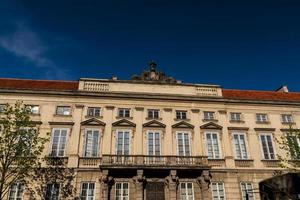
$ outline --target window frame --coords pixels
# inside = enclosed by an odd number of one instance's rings
[[[262,160],[277,160],[276,153],[275,142],[274,144],[273,134],[271,133],[259,133],[259,137],[260,143],[261,152]],[[269,158],[267,158],[269,159],[265,158],[263,147],[262,141],[261,137],[264,136],[270,136],[271,138],[272,147],[274,152],[273,151],[274,157],[275,158],[271,159],[269,145],[267,141],[266,145],[267,143],[267,151]]]
[[[94,187],[93,188],[93,193],[92,200],[96,199],[95,198],[96,185],[95,182],[81,182],[80,187],[80,200],[90,200],[90,196],[89,195],[88,196],[90,189],[91,191],[90,186],[92,183]],[[83,184],[87,184],[86,195],[85,197],[82,196],[83,186]]]
[[[25,107],[29,109],[30,109],[30,114],[35,115],[41,114],[40,113],[40,106],[35,104],[26,104]],[[37,113],[33,112],[33,107],[37,107],[38,108]]]
[[[240,181],[240,186],[241,196],[242,200],[246,200],[246,198],[244,198],[242,186],[242,184],[245,184],[245,187],[248,194],[249,194],[248,192],[249,188],[248,190],[247,185],[250,184],[251,185],[251,189],[252,199],[251,200],[255,200],[255,193],[253,192],[254,188],[253,190],[253,186],[252,182],[246,182],[242,181],[241,183]],[[246,197],[246,194],[245,195]],[[250,197],[249,199],[250,200]]]
[[[118,108],[118,117],[123,118],[130,118],[131,116],[131,109],[129,108]],[[126,111],[128,111],[128,116],[126,116]],[[121,116],[121,111],[123,111],[123,113]]]
[[[249,160],[250,158],[250,156],[248,142],[247,134],[244,132],[238,132],[234,131],[231,133],[232,137],[232,143],[234,148],[235,158],[235,159],[242,160]],[[244,139],[246,154],[247,155],[244,159],[243,157],[241,147],[240,139],[240,135],[243,135],[244,137]],[[235,139],[234,136],[237,135],[238,135],[238,137],[240,149],[241,158],[238,158],[237,153],[237,151],[235,143]]]
[[[47,182],[46,187],[45,196],[47,200],[48,197],[47,196],[48,191],[49,193],[48,188],[48,186],[51,185],[50,197],[48,198],[51,199],[52,200],[53,198],[53,196],[51,196],[55,193],[53,193],[53,189],[56,189],[55,186],[58,185],[58,191],[57,200],[61,199],[60,198],[60,188],[61,190],[60,185],[59,183],[48,183]]]
[[[71,106],[56,106],[56,110],[55,114],[61,116],[71,116],[72,115],[72,111]],[[65,111],[62,111],[64,112],[60,114],[59,112],[58,114],[58,109],[61,108],[69,108],[69,114],[64,114]]]
[[[242,113],[238,112],[231,112],[230,115],[230,120],[233,121],[242,121]],[[238,116],[240,117],[237,117]]]
[[[222,199],[226,200],[226,195],[225,184],[224,182],[220,182],[214,181],[215,182],[211,182],[211,189],[212,195],[212,199],[215,200],[214,195],[213,184],[216,184],[217,188],[217,200],[221,200]],[[223,198],[220,196],[220,192],[219,185],[222,185],[223,192],[224,194]]]
[[[269,122],[269,119],[268,114],[264,113],[256,113],[256,121],[260,123],[265,123]],[[265,116],[265,120],[261,120],[264,118],[261,116]]]
[[[215,120],[216,116],[215,117],[215,112],[213,111],[203,111],[203,119],[206,120]],[[213,115],[210,115],[211,114]]]
[[[120,190],[121,192],[120,191],[121,196],[119,198],[123,200],[125,199],[128,200],[130,199],[130,183],[128,182],[116,182],[115,185],[115,199],[117,199],[117,184],[121,184],[121,188]],[[125,193],[124,192],[124,184],[127,184],[127,195],[128,193],[127,197],[122,195]]]
[[[158,109],[148,109],[147,112],[147,118],[152,119],[159,119],[160,114],[160,110]],[[157,117],[155,116],[155,112],[157,112]],[[150,114],[151,112],[151,116]]]
[[[3,114],[5,111],[6,106],[7,108],[7,104],[5,104],[1,103],[0,106],[0,114]]]
[[[84,149],[83,156],[86,158],[95,158],[100,156],[100,149],[101,149],[100,145],[102,133],[101,134],[101,129],[95,128],[85,128],[84,131],[85,135],[84,133]],[[98,140],[97,144],[98,146],[97,151],[97,155],[95,156],[92,155],[93,153],[93,145],[92,147],[91,154],[90,156],[87,156],[87,138],[88,134],[87,136],[88,131],[92,131],[92,139],[94,139],[94,132],[97,131],[98,131]],[[93,144],[94,146],[94,142],[92,142],[92,146]]]
[[[192,200],[196,199],[195,198],[194,190],[194,186],[193,182],[182,182],[178,183],[180,184],[180,198],[181,200],[183,196],[183,199],[190,199],[190,197],[192,197]],[[188,190],[188,184],[191,184],[192,186],[192,196],[190,196],[189,197]],[[182,190],[184,189],[185,191],[185,196],[182,195]],[[183,183],[185,187],[183,188],[181,187],[182,185]]]
[[[116,132],[116,137],[115,148],[115,152],[117,156],[123,156],[128,154],[124,154],[125,150],[125,146],[124,133],[127,132],[129,133],[129,148],[128,146],[129,150],[128,155],[132,154],[131,153],[131,147],[132,137],[131,139],[132,135],[132,130],[128,129],[117,129]],[[119,132],[123,132],[123,137],[122,150],[122,154],[118,154],[118,144],[119,136]]]
[[[8,200],[19,200],[17,199],[23,200],[25,187],[25,184],[21,182],[16,182],[12,184],[9,189],[8,196]],[[16,186],[16,190],[13,192],[15,192],[13,197],[11,197],[11,191],[13,191],[12,188],[15,184]],[[20,192],[19,190],[21,190],[21,196],[22,197],[18,197],[18,193]],[[21,186],[22,188],[20,189],[19,187]]]
[[[161,131],[151,130],[147,130],[147,155],[154,156],[156,156],[158,155],[155,155],[155,147],[156,143],[154,142],[154,149],[153,149],[154,151],[152,155],[149,154],[150,150],[149,152],[149,133],[153,133],[154,137],[154,140],[153,141],[155,141],[155,136],[157,132],[159,135],[159,154],[158,156],[160,156],[162,155],[162,139],[161,135],[162,135]]]
[[[204,134],[206,146],[206,152],[209,160],[210,159],[222,159],[222,145],[220,137],[220,133],[216,131],[215,132],[213,131],[205,131]],[[219,158],[216,158],[215,153],[215,151],[213,147],[214,145],[212,144],[213,155],[215,155],[211,158],[209,158],[208,151],[208,145],[207,138],[207,134],[216,134],[217,136],[218,145],[219,153]]]
[[[68,145],[69,136],[70,132],[70,128],[62,128],[56,127],[58,128],[52,128],[51,139],[49,154],[50,157],[66,157]],[[60,135],[62,130],[66,130],[66,141],[65,145],[64,154],[63,156],[55,155],[56,156],[52,155],[52,153],[53,143],[55,130],[60,130]],[[59,154],[59,151],[57,151],[57,154]],[[57,149],[59,146],[58,144],[58,146]],[[60,142],[60,139],[59,140]],[[59,142],[58,143],[59,145]]]
[[[177,151],[177,155],[180,156],[184,157],[188,157],[192,156],[191,138],[191,135],[189,131],[176,131],[176,142],[177,146],[176,147]],[[188,148],[190,155],[186,155],[186,150],[185,146],[186,146],[185,142],[184,137],[183,137],[183,149],[184,155],[179,155],[179,143],[178,136],[180,133],[184,135],[183,136],[185,135],[186,134],[188,135],[189,145],[188,143],[189,147],[189,150]]]
[[[101,117],[102,112],[101,107],[88,107],[87,110],[87,116],[90,117]],[[99,115],[96,115],[96,110],[99,110]],[[90,110],[94,110],[92,112],[92,115],[90,115]]]
[[[290,124],[294,123],[293,115],[291,114],[281,114],[281,122],[283,123],[285,123],[288,124],[286,123]],[[287,118],[290,117],[290,121],[285,119],[289,119]]]
[[[187,114],[188,116],[187,110],[177,110],[175,111],[176,113],[176,119],[179,120],[184,120],[188,119]],[[185,114],[183,115],[183,112]],[[186,117],[182,117],[184,116],[185,116]],[[179,116],[181,117],[178,117]]]

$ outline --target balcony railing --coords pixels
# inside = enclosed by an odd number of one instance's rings
[[[132,167],[146,167],[153,168],[157,167],[162,168],[168,168],[172,167],[183,168],[201,168],[205,167],[206,168],[208,167],[207,158],[206,156],[159,156],[139,155],[102,155],[101,167],[113,167],[120,168],[127,167],[125,168]]]
[[[99,157],[80,157],[79,160],[79,167],[87,167],[98,168],[100,164],[101,160],[101,158]]]

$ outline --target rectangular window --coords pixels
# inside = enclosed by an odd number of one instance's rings
[[[31,114],[39,114],[39,106],[37,105],[26,105],[26,108],[29,109]]]
[[[99,107],[88,107],[87,114],[89,117],[100,117],[101,114],[100,110],[101,112],[101,108]]]
[[[271,134],[261,134],[260,137],[261,141],[261,145],[263,153],[263,155],[264,159],[269,160],[275,159],[275,154],[273,145],[272,136]]]
[[[114,199],[119,200],[129,200],[129,184],[126,182],[119,182],[115,184],[115,189],[116,193],[115,196],[116,198]]]
[[[84,156],[87,157],[96,157],[100,155],[98,155],[99,149],[99,147],[100,133],[98,129],[87,129],[85,132],[85,149]]]
[[[56,113],[58,115],[71,115],[71,107],[69,106],[57,106]]]
[[[289,135],[286,136],[290,152],[292,160],[293,159],[300,159],[300,139],[298,135],[297,134],[293,134],[285,133]]]
[[[176,113],[176,119],[183,119],[181,120],[187,119],[187,111],[181,111],[177,110]]]
[[[80,200],[92,200],[94,199],[95,189],[95,183],[89,182],[84,182],[86,183],[82,183],[81,186]]]
[[[179,156],[191,156],[190,145],[190,140],[189,133],[185,132],[186,133],[182,132],[178,132],[180,133],[177,133],[177,137],[178,153]]]
[[[257,122],[268,122],[268,118],[267,114],[262,114],[258,113],[260,114],[256,114],[256,118]]]
[[[7,105],[5,104],[0,104],[0,113],[4,113]]]
[[[121,117],[130,117],[130,109],[126,108],[120,108],[118,111],[118,116]]]
[[[204,111],[204,119],[207,120],[212,120],[216,117],[214,117],[215,113],[213,112],[208,111]]]
[[[130,151],[130,132],[128,131],[124,131],[121,130],[117,131],[117,155],[129,155]]]
[[[151,109],[149,109],[148,112],[148,118],[151,119],[158,119],[159,117],[159,110]]]
[[[148,155],[154,155],[158,156],[161,155],[160,140],[160,133],[158,132],[149,131],[148,134]]]
[[[254,196],[252,184],[247,182],[241,182],[241,186],[242,198],[244,200],[254,200]]]
[[[180,199],[183,200],[194,200],[194,194],[193,187],[193,183],[189,182],[182,182],[184,183],[180,183]]]
[[[23,198],[24,188],[24,184],[22,183],[13,183],[10,188],[9,193],[9,200],[22,200]]]
[[[207,132],[206,134],[206,138],[207,154],[209,159],[219,159],[221,158],[221,154],[219,144],[219,138],[218,133],[213,133]]]
[[[293,123],[293,118],[291,114],[282,114],[281,117],[283,123]]]
[[[248,156],[246,144],[246,137],[244,133],[234,133],[233,136],[234,145],[235,147],[236,159],[248,159]]]
[[[46,187],[46,198],[44,199],[49,200],[59,200],[59,193],[60,187],[58,183],[53,183],[55,184],[47,184]]]
[[[53,129],[52,138],[52,143],[51,154],[49,155],[56,157],[61,157],[65,156],[65,152],[67,140],[67,136],[69,129],[62,129],[57,128]]]
[[[213,200],[225,200],[225,194],[224,183],[220,182],[212,182],[212,194]]]
[[[233,121],[241,121],[241,113],[230,113],[230,119]]]

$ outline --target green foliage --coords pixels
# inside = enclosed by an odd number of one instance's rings
[[[292,128],[291,126],[288,131],[281,136],[280,140],[276,140],[279,144],[281,149],[284,150],[285,154],[284,156],[280,155],[278,155],[279,160],[281,161],[281,166],[284,168],[290,169],[295,171],[299,171],[300,169],[300,131]]]
[[[0,199],[3,199],[12,184],[17,181],[24,181],[32,173],[34,169],[40,166],[41,156],[44,149],[44,145],[48,140],[47,138],[43,138],[39,136],[39,131],[34,127],[32,122],[30,119],[30,110],[23,105],[22,102],[18,101],[12,106],[7,104],[7,105],[3,113],[1,113],[0,134]]]

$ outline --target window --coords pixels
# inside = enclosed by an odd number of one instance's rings
[[[71,107],[69,106],[57,106],[56,113],[58,115],[71,115]]]
[[[287,134],[286,139],[287,137],[287,141],[289,148],[292,160],[293,159],[300,159],[300,140],[299,135],[291,133],[285,133]]]
[[[204,119],[207,120],[213,120],[215,118],[214,115],[215,113],[214,112],[204,111]]]
[[[275,159],[275,154],[273,144],[272,138],[271,134],[261,134],[260,136],[261,142],[261,146],[263,153],[263,158],[267,160],[274,159]]]
[[[87,157],[97,157],[98,155],[99,147],[100,133],[98,129],[87,129],[85,132],[85,149],[84,156]]]
[[[157,156],[161,155],[160,140],[160,133],[158,132],[149,131],[148,134],[148,155],[157,155]]]
[[[159,110],[149,109],[148,112],[148,118],[151,119],[158,119],[159,117]]]
[[[178,132],[177,135],[178,154],[180,156],[191,156],[190,147],[190,142],[189,133],[185,132],[186,133],[180,132]]]
[[[69,130],[67,129],[53,129],[52,137],[52,141],[51,156],[57,157],[61,157],[65,156],[65,152],[67,139],[67,135]]]
[[[90,183],[86,182],[84,183],[82,183],[81,187],[80,200],[93,200],[94,198],[95,183],[89,182]]]
[[[87,114],[88,116],[93,117],[100,117],[101,113],[100,110],[102,109],[99,107],[88,107]]]
[[[117,155],[129,155],[130,151],[130,132],[128,131],[124,131],[121,130],[117,131]]]
[[[119,200],[129,200],[129,184],[125,182],[119,182],[115,184],[115,189],[116,193],[115,196],[116,198],[114,199]]]
[[[254,200],[254,196],[252,184],[247,182],[241,182],[241,186],[242,198],[244,200]],[[246,197],[247,195],[248,197],[248,198]]]
[[[235,133],[233,134],[233,138],[235,149],[236,160],[237,159],[248,159],[247,149],[246,144],[246,138],[244,133]]]
[[[282,121],[282,123],[293,123],[293,119],[292,115],[288,114],[283,114],[281,115]]]
[[[130,109],[124,108],[120,108],[118,111],[118,116],[121,117],[130,117]]]
[[[46,189],[46,198],[44,199],[49,200],[58,200],[59,198],[59,184],[57,183],[53,183],[51,184],[47,184]]]
[[[26,108],[29,109],[30,113],[33,114],[39,114],[39,106],[37,105],[26,105]]]
[[[183,200],[194,200],[194,194],[193,187],[193,183],[189,182],[183,182],[185,183],[180,183],[180,199]]]
[[[181,119],[182,120],[187,119],[187,111],[176,111],[176,119]]]
[[[206,134],[206,138],[207,154],[209,159],[219,159],[221,158],[221,154],[219,144],[219,138],[218,133],[213,133],[207,132]]]
[[[256,118],[257,122],[268,122],[268,119],[267,114],[256,114]]]
[[[224,183],[220,182],[212,182],[212,192],[213,200],[225,200],[225,196]]]
[[[0,113],[4,113],[6,108],[6,104],[0,104]]]
[[[230,119],[233,121],[241,121],[241,113],[230,113]]]
[[[13,183],[10,188],[9,195],[9,200],[21,200],[23,199],[24,185],[23,183]]]

